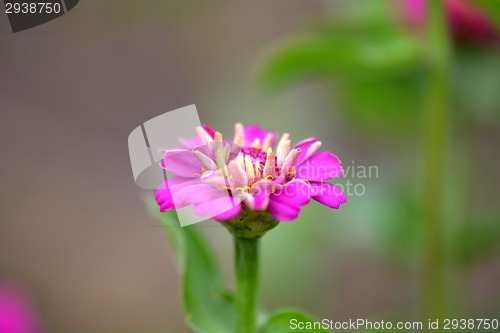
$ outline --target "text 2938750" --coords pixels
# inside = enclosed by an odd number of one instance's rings
[[[12,3],[8,2],[5,5],[5,14],[39,14],[43,13],[46,14],[59,13],[62,11],[61,4],[57,2],[52,3],[50,2],[25,2],[21,3],[17,2]]]

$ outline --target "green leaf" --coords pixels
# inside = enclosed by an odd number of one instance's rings
[[[344,110],[348,118],[363,129],[370,129],[390,135],[397,135],[405,133],[412,133],[416,123],[414,119],[421,110],[427,74],[427,66],[420,42],[415,38],[387,23],[376,23],[368,26],[358,26],[347,28],[337,28],[313,33],[302,37],[294,37],[277,45],[268,55],[263,64],[258,83],[264,92],[269,95],[301,80],[313,78],[320,78],[334,85],[334,101],[339,101],[343,104],[340,110]]]
[[[375,132],[386,131],[385,135],[392,135],[397,136],[412,133],[416,126],[415,119],[421,111],[425,85],[424,84],[425,72],[421,69],[411,72],[407,72],[400,75],[396,75],[380,80],[364,80],[360,79],[346,80],[336,86],[341,93],[340,97],[346,108],[346,117],[367,131],[371,130]]]
[[[293,37],[275,46],[264,61],[263,66],[259,80],[262,87],[267,90],[276,90],[309,76],[338,77],[356,77],[381,79],[410,69],[414,69],[416,65],[421,64],[423,59],[420,46],[417,41],[403,33],[384,25],[377,25],[368,29],[340,29],[336,31],[318,32],[304,36]]]
[[[296,329],[298,332],[300,328],[304,328],[300,331],[309,332],[331,332],[333,331],[321,328],[314,328],[314,323],[319,321],[309,315],[302,312],[298,310],[290,309],[284,310],[279,310],[273,314],[271,314],[264,326],[261,333],[288,333],[294,330],[294,325],[305,325],[303,326],[297,326]]]
[[[161,214],[156,203],[148,203],[151,214],[159,220],[174,249],[182,276],[182,297],[188,324],[195,332],[214,333],[234,333],[235,311],[232,294],[223,288],[223,282],[214,257],[204,237],[195,226],[180,227],[175,211],[168,211]]]

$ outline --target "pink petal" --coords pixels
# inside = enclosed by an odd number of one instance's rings
[[[410,25],[416,28],[421,27],[425,23],[426,15],[426,0],[403,0],[398,4],[402,6],[401,7],[405,21]]]
[[[471,4],[470,1],[458,0],[449,0],[448,5],[449,15],[453,32],[455,37],[473,41],[493,41],[499,37],[498,31],[494,25],[489,19],[486,13],[482,12],[481,9]]]
[[[235,217],[240,213],[241,209],[241,205],[239,204],[234,204],[236,205],[232,208],[221,214],[212,217],[216,220],[221,221],[228,220]]]
[[[208,216],[220,220],[224,220],[229,219],[239,214],[241,207],[239,202],[233,200],[233,198],[227,195],[222,195],[222,193],[219,197],[213,198],[209,200],[201,201],[193,205],[196,214],[203,216]]]
[[[244,136],[243,147],[247,147],[251,146],[255,139],[260,139],[261,143],[265,141],[264,140],[268,134],[271,134],[273,138],[271,142],[271,146],[274,146],[276,139],[276,132],[269,132],[256,125],[249,125],[244,127]]]
[[[202,128],[213,138],[214,138],[215,132],[215,131],[211,126],[204,124],[203,123]]]
[[[296,175],[295,175],[297,179],[304,179],[312,181],[318,181],[327,180],[338,176],[342,174],[343,172],[340,161],[337,156],[329,152],[322,152],[314,155],[306,161],[296,168]]]
[[[245,197],[245,203],[251,210],[256,211],[261,211],[265,210],[268,206],[269,202],[269,195],[263,192],[258,193],[260,194],[247,194]]]
[[[245,201],[250,209],[257,211],[261,211],[266,209],[268,205],[269,201],[269,197],[273,186],[273,182],[269,180],[261,180],[254,185],[251,192],[246,196]]]
[[[276,187],[273,193],[270,197],[272,201],[284,203],[290,205],[295,205],[300,206],[306,204],[310,201],[311,197],[311,193],[310,186],[306,182],[299,180],[294,180],[289,182],[282,186]]]
[[[311,192],[308,184],[299,180],[295,180],[276,188],[272,195],[270,197],[269,205],[268,205],[270,213],[277,219],[283,221],[290,221],[296,219],[300,211],[300,207],[308,203],[311,198]]]
[[[176,208],[172,195],[171,191],[171,187],[175,188],[181,184],[187,184],[191,179],[184,178],[178,177],[172,177],[163,182],[158,188],[155,195],[155,199],[160,207],[160,211],[163,212],[167,210],[171,210]],[[177,202],[178,209],[183,207],[186,205],[180,205],[180,202]]]
[[[229,198],[227,191],[222,191],[216,188],[211,185],[198,182],[199,183],[193,184],[180,184],[171,189],[172,196],[174,201],[178,206],[179,204],[186,205],[191,204],[195,205],[198,203],[207,201],[208,202],[217,198],[224,196]]]
[[[227,191],[220,190],[209,184],[202,183],[197,179],[191,179],[174,177],[161,184],[156,193],[156,199],[160,207],[161,212],[168,210],[184,207],[188,205],[193,205],[195,212],[199,215],[212,217],[221,220],[232,218],[238,214],[241,208],[238,200],[231,197]]]
[[[346,198],[342,191],[335,186],[329,183],[311,182],[311,187],[313,194],[313,199],[331,208],[339,209],[340,205],[346,202]]]
[[[472,1],[462,0],[447,0],[448,17],[453,35],[457,39],[461,39],[476,42],[492,42],[499,39],[499,32],[490,18],[487,13],[482,11],[479,7],[474,5]],[[401,0],[401,7],[404,20],[411,26],[415,28],[422,28],[425,23],[427,15],[427,1],[423,0]]]
[[[224,187],[228,186],[227,180],[216,172],[212,171],[206,171],[200,178],[201,181],[214,187]]]
[[[191,150],[183,149],[176,149],[174,150],[167,150],[165,153],[164,159],[160,162],[160,166],[165,169],[173,173],[178,176],[183,177],[191,178],[199,176],[201,173],[201,166],[198,160]]]
[[[310,138],[302,141],[295,145],[294,149],[300,149],[301,153],[298,159],[295,163],[295,166],[298,166],[312,156],[315,152],[316,151],[313,151],[309,152],[309,150],[313,144],[320,141],[315,138]]]
[[[300,212],[300,206],[289,206],[285,204],[271,200],[268,207],[271,214],[274,218],[280,221],[290,221],[295,220],[298,216]]]

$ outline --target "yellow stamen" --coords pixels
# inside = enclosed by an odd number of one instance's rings
[[[216,166],[214,162],[208,157],[199,151],[194,150],[193,153],[200,163],[202,167],[203,172],[206,170],[212,170],[216,169]]]
[[[255,171],[256,177],[260,177],[261,171],[262,171],[262,167],[259,161],[256,161],[255,166]]]
[[[229,144],[230,143],[226,143],[226,144],[223,149],[223,156],[225,160],[225,161],[229,161],[230,152],[231,148]]]
[[[253,148],[257,149],[261,149],[261,142],[259,138],[256,138],[253,142],[251,146]]]
[[[263,176],[266,177],[270,175],[270,176],[274,176],[275,174],[275,156],[273,152],[272,153],[272,148],[268,148],[266,158],[266,162],[264,168]]]
[[[278,144],[278,147],[282,146],[284,142],[289,140],[290,135],[287,133],[283,133],[282,138],[281,136],[280,140]]]
[[[277,165],[280,169],[281,168],[286,158],[290,151],[290,146],[291,142],[290,140],[286,140],[282,142],[281,143],[278,147],[277,154]]]
[[[292,149],[288,155],[287,156],[281,168],[281,172],[288,175],[290,171],[292,171],[296,162],[298,159],[301,153],[298,149]]]
[[[245,167],[248,177],[252,179],[253,178],[255,178],[255,173],[254,168],[252,164],[251,157],[247,155],[245,157]]]
[[[214,141],[217,142],[222,143],[222,134],[219,132],[215,132],[214,137]]]
[[[273,138],[272,134],[269,133],[265,138],[261,148],[263,152],[267,151],[267,149],[271,147],[272,140]]]
[[[251,191],[253,191],[254,187],[260,182],[256,182],[252,184],[251,183],[250,190]]]
[[[243,135],[241,134],[237,134],[234,139],[234,144],[241,147],[243,143]]]
[[[238,192],[238,191],[242,192],[240,194],[242,195],[246,193],[247,191],[251,189],[249,186],[246,186],[242,187],[235,187],[237,188],[233,189],[233,192]]]
[[[221,150],[217,150],[216,153],[216,163],[219,168],[224,175],[227,175],[227,173],[225,169],[226,164],[225,160],[223,156],[223,151]]]
[[[235,125],[234,142],[236,145],[241,146],[243,142],[244,136],[244,128],[242,124],[240,123],[236,123]]]
[[[237,165],[242,168],[244,169],[244,157],[243,153],[240,152],[237,156],[236,161]]]

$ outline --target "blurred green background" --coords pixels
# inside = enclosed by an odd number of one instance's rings
[[[425,301],[423,276],[430,246],[426,220],[426,170],[440,169],[435,160],[426,160],[426,114],[433,89],[432,81],[434,48],[413,1],[366,0],[350,1],[254,1],[250,2],[108,1],[87,0],[59,19],[23,33],[11,34],[6,17],[0,16],[0,145],[2,149],[0,219],[0,280],[15,281],[26,289],[47,333],[188,332],[180,301],[179,278],[171,251],[157,222],[149,216],[131,174],[126,139],[131,130],[144,121],[169,110],[195,103],[203,121],[230,136],[235,122],[256,123],[273,130],[290,133],[295,143],[311,135],[322,139],[324,148],[335,152],[346,166],[377,167],[377,178],[342,177],[334,183],[363,185],[364,194],[348,196],[348,203],[336,212],[314,202],[305,208],[297,222],[283,223],[263,239],[262,298],[267,309],[288,306],[303,308],[319,317],[339,320],[357,319],[416,320]],[[500,307],[500,210],[498,203],[500,184],[498,146],[500,142],[500,50],[498,38],[470,25],[450,27],[445,85],[449,85],[446,121],[441,132],[444,143],[442,182],[442,234],[434,241],[443,252],[438,271],[443,280],[442,309],[447,316],[459,318],[498,318]],[[213,221],[199,226],[212,242],[228,283],[232,284],[232,244],[228,232]],[[480,7],[492,28],[500,10],[494,1],[464,0],[474,12]]]

